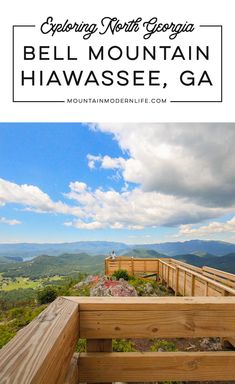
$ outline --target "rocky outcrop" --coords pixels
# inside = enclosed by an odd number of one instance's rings
[[[95,286],[91,288],[90,293],[91,296],[138,296],[136,291],[135,288],[129,285],[128,282],[123,279],[117,280],[111,280],[105,277],[102,277]]]

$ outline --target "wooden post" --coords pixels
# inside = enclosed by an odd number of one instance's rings
[[[205,296],[208,296],[208,282],[205,282]]]
[[[160,262],[159,269],[159,273],[161,284],[163,280],[163,266],[162,262]]]
[[[192,274],[191,279],[191,296],[194,296],[195,288],[195,275]]]
[[[178,282],[179,278],[179,269],[180,268],[176,267],[175,274],[175,296],[177,296],[178,292],[178,286],[179,280]]]
[[[68,370],[64,383],[65,384],[78,384],[79,382],[78,364],[79,354],[75,352],[71,360],[69,369]]]
[[[167,287],[169,287],[169,278],[170,268],[168,265],[167,270]]]
[[[63,297],[59,297],[52,303],[35,319],[27,326],[20,330],[14,338],[1,350],[0,365],[0,382],[5,383],[40,384],[38,383],[59,384],[64,384],[67,375],[71,365],[71,361],[79,335],[79,304]]]
[[[156,281],[159,281],[159,272],[160,274],[159,269],[159,259],[157,259],[156,264]]]
[[[87,352],[112,352],[112,339],[87,339]],[[104,384],[100,382],[99,382],[99,384]],[[107,384],[112,384],[111,382]],[[101,353],[101,357],[102,359],[102,355]]]
[[[186,292],[186,275],[187,277],[185,270],[184,272],[184,276],[183,291],[183,296],[185,296]]]
[[[108,275],[108,260],[106,257],[105,262],[105,275]]]
[[[133,276],[134,274],[134,261],[132,256],[131,263],[131,272]]]
[[[157,259],[157,265],[156,263],[157,271],[156,271],[159,275],[159,259]]]

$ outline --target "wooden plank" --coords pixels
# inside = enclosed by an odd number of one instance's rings
[[[162,352],[143,353],[134,352],[130,353],[93,353],[87,354],[81,353],[79,361],[79,377],[80,382],[148,382],[171,380],[188,380],[193,381],[198,380],[202,381],[215,380],[217,381],[234,380],[235,376],[235,352]]]
[[[171,286],[170,285],[170,268],[168,265],[167,270],[167,287]]]
[[[88,339],[87,342],[87,352],[112,352],[112,339]],[[102,384],[101,380],[100,382],[99,380],[99,384]],[[88,381],[87,383],[89,383]],[[111,382],[109,383],[111,384]]]
[[[146,272],[153,272],[157,273],[158,271],[158,262],[157,258],[155,261],[149,261],[149,259],[146,259],[145,263],[146,265]]]
[[[159,259],[157,259],[156,268],[157,266],[156,270],[158,274],[159,272]]]
[[[131,274],[134,275],[134,261],[132,258],[131,263]]]
[[[191,283],[191,271],[187,272],[189,271],[185,271],[186,273],[186,296],[191,296],[191,289],[190,291]]]
[[[144,260],[142,259],[139,260],[134,262],[135,266],[135,272],[144,272]]]
[[[144,273],[146,273],[146,260],[144,260]]]
[[[191,296],[194,296],[195,286],[195,275],[192,275],[191,280]]]
[[[208,296],[212,296],[210,297],[214,296],[216,297],[223,296],[223,290],[220,288],[215,287],[213,284],[208,284]]]
[[[234,336],[235,332],[235,309],[220,310],[216,309],[209,310],[205,308],[204,310],[198,310],[195,304],[194,309],[186,310],[171,310],[163,311],[159,310],[153,311],[84,311],[80,312],[80,337],[89,339],[116,338],[154,338],[165,337],[169,338],[176,337],[215,337]]]
[[[22,383],[27,384],[59,384],[64,382],[79,334],[79,321],[78,306],[75,302],[62,298],[58,298],[52,304],[27,326],[22,329],[0,352],[0,383],[18,384]]]
[[[203,271],[203,275],[209,277],[214,280],[221,282],[224,284],[229,286],[233,288],[235,287],[235,282],[233,282],[227,279],[223,278],[220,277],[211,273]]]
[[[186,294],[186,273],[184,270],[184,275],[183,290],[183,296],[187,295]]]
[[[186,271],[187,272],[192,274],[190,275],[193,275],[199,278],[203,281],[207,281],[217,289],[224,291],[222,290],[227,289],[225,290],[233,295],[235,295],[235,289],[233,289],[229,287],[225,287],[224,285],[209,278],[204,276],[200,273],[193,271],[190,270],[184,267],[180,267],[182,266],[178,267],[182,270]]]
[[[200,279],[201,278],[195,277],[194,288],[194,296],[204,296],[205,294],[205,282]]]
[[[180,270],[179,268],[178,284],[178,293],[182,295],[184,294],[184,284],[185,272]]]
[[[70,364],[67,374],[65,379],[64,384],[77,384],[79,383],[78,368],[78,362],[79,354],[77,353],[75,353],[72,358]]]
[[[170,259],[171,264],[177,266],[182,266],[189,269],[199,273],[202,273],[202,268],[194,266],[190,264],[180,261],[181,260]]]
[[[135,261],[140,261],[138,260],[144,261],[142,260],[151,261],[157,262],[155,261],[161,260],[159,261],[163,260],[167,262],[171,259],[167,258],[162,259],[156,258],[137,258],[133,257],[133,259]],[[126,257],[120,256],[116,259],[121,259],[130,260],[132,257]]]
[[[235,275],[231,273],[226,272],[213,268],[205,266],[203,266],[202,270],[225,278],[229,280],[235,281]]]
[[[160,264],[168,267],[174,270],[176,269],[176,267],[162,260],[159,260]]]
[[[175,292],[175,296],[178,296],[176,295],[180,292],[178,292],[179,280],[179,269],[177,266],[175,276],[175,288],[174,286]]]
[[[87,352],[112,352],[112,339],[88,339],[87,342]]]
[[[157,276],[157,274],[155,273],[151,274],[149,274],[140,276],[140,277],[148,279],[146,278],[149,278],[155,276]]]
[[[87,297],[69,296],[68,299],[78,304],[80,312],[83,311],[96,311],[94,310],[103,311],[148,311],[161,310],[165,311],[172,310],[202,310],[206,309],[210,310],[233,311],[235,308],[235,296],[227,297],[171,297],[173,296],[165,297]]]

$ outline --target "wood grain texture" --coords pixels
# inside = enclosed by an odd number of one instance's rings
[[[233,311],[235,307],[235,296],[227,297],[155,297],[84,297],[70,296],[66,299],[75,303],[79,304],[80,313],[83,311],[131,311],[155,311],[159,310],[163,311],[174,310],[207,310]]]
[[[87,342],[87,352],[112,352],[112,339],[88,339]],[[100,381],[99,384],[102,384]],[[90,383],[88,382],[87,382],[88,384]],[[112,384],[111,381],[110,384]]]
[[[233,295],[235,295],[235,289],[228,287],[224,287],[226,286],[218,282],[213,280],[210,278],[204,276],[200,273],[196,272],[192,270],[192,271],[187,268],[180,266],[179,268],[183,271],[185,271],[191,274],[191,276],[193,276],[197,277],[203,281],[205,282],[209,282],[215,289],[222,290],[222,293],[224,289],[225,290]]]
[[[176,297],[179,292],[179,271],[180,271],[178,267],[177,266],[175,273],[175,283],[174,287],[175,293],[175,295]]]
[[[214,380],[218,381],[223,380],[235,380],[235,352],[173,352],[139,353],[135,353],[95,353],[81,354],[79,361],[79,378],[80,382],[113,382],[117,381],[126,382],[149,382],[171,380],[202,380],[200,381]]]
[[[235,310],[206,310],[197,310],[197,304],[193,310],[143,311],[84,311],[80,313],[80,338],[92,338],[96,339],[107,338],[152,338],[165,337],[169,338],[180,337],[216,337],[233,336],[235,333]]]
[[[235,281],[235,275],[230,273],[226,272],[213,268],[204,266],[202,269],[204,271],[209,272],[215,275],[221,276],[229,280]]]
[[[212,279],[223,283],[224,284],[233,288],[235,288],[235,282],[229,280],[218,276],[208,272],[202,271],[203,275]]]
[[[157,273],[159,269],[159,259],[153,258],[149,258],[145,259],[135,258],[125,257],[121,256],[123,257],[119,257],[114,260],[107,258],[105,260],[105,272],[107,275],[111,275],[115,270],[119,269],[123,269],[127,270],[127,272],[131,274],[140,273],[156,272]],[[167,258],[166,261],[168,260]]]
[[[218,296],[231,295],[235,296],[235,275],[207,267],[199,268],[177,260],[167,258],[161,259],[144,259],[121,257],[119,257],[115,260],[105,259],[105,269],[108,275],[112,274],[116,270],[120,268],[125,269],[131,274],[158,272],[158,276],[160,281],[164,282],[175,291],[175,295],[179,294],[191,296],[205,295],[205,284],[210,283],[207,292],[209,296]],[[185,278],[182,276],[185,271],[187,274]]]
[[[78,364],[79,354],[75,352],[71,360],[66,377],[64,383],[65,384],[77,384],[79,383],[78,370]]]
[[[192,270],[196,272],[200,273],[202,272],[202,268],[194,266],[190,264],[180,261],[181,260],[170,259],[169,262],[170,263],[175,266],[184,266],[184,267]]]
[[[17,334],[0,352],[0,384],[59,384],[64,382],[75,347],[79,331],[79,323],[78,304],[64,298],[58,298],[32,322],[21,330]]]
[[[87,342],[87,352],[112,352],[112,339],[88,339]]]

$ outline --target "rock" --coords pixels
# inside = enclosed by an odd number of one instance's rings
[[[191,344],[186,348],[184,349],[186,350],[191,350],[196,348],[196,345]]]
[[[144,288],[144,292],[146,295],[150,295],[154,294],[154,289],[152,285],[153,284],[147,283]]]
[[[95,286],[91,288],[90,293],[91,296],[137,296],[137,292],[136,292],[135,288],[129,285],[128,282],[123,279],[118,280],[110,280],[105,277],[102,277]]]
[[[200,347],[205,350],[214,351],[223,350],[222,345],[219,339],[214,339],[204,338],[200,343]]]
[[[203,339],[200,343],[200,347],[203,349],[208,349],[206,350],[210,349],[210,340],[207,338]]]
[[[74,286],[74,288],[78,289],[81,288],[86,285],[95,284],[99,281],[100,276],[96,275],[90,275],[88,276],[83,280]]]

